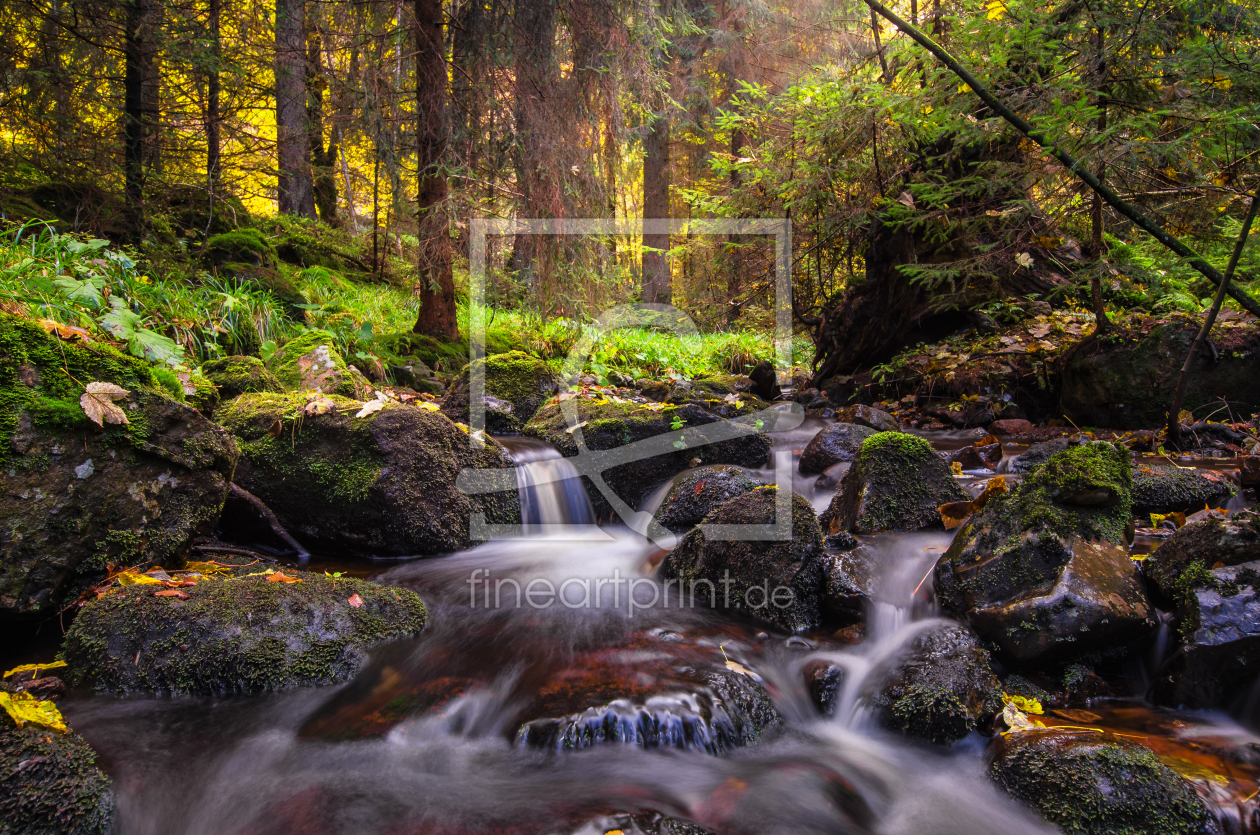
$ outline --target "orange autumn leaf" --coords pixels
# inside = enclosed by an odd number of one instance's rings
[[[161,590],[154,593],[155,596],[164,597],[171,597],[183,600],[189,599],[189,595],[187,593],[174,589]]]
[[[47,333],[54,333],[61,339],[68,340],[76,338],[84,342],[89,341],[89,332],[83,328],[63,324],[50,319],[38,319],[37,322]]]
[[[352,607],[357,608],[361,607],[364,602],[360,596],[356,592],[348,598],[348,602]]]
[[[279,571],[274,572],[274,573],[267,575],[267,582],[301,583],[301,579],[289,576]]]

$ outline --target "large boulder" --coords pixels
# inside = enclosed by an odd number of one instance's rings
[[[165,565],[182,557],[195,536],[209,534],[218,519],[239,454],[231,435],[185,404],[172,399],[149,366],[106,345],[59,339],[28,320],[0,313],[0,469],[5,473],[0,491],[0,615],[51,613],[104,577],[108,566]],[[111,383],[127,391],[115,405],[128,422],[97,425],[87,418],[80,403],[86,383]]]
[[[204,363],[201,370],[203,375],[213,384],[217,386],[220,399],[225,402],[245,393],[281,393],[285,390],[278,380],[258,358],[250,356],[229,356]]]
[[[765,485],[742,468],[730,465],[715,465],[696,469],[677,480],[655,513],[655,519],[663,527],[675,533],[683,533],[701,522],[706,515],[724,502]]]
[[[803,475],[817,474],[840,462],[851,461],[855,458],[863,442],[878,431],[869,427],[845,423],[833,423],[823,428],[809,443],[802,452],[798,466],[799,472]]]
[[[1260,512],[1240,511],[1219,519],[1219,514],[1182,527],[1144,562],[1147,579],[1161,598],[1176,607],[1178,646],[1155,678],[1154,697],[1161,704],[1199,708],[1228,708],[1252,690],[1260,660]]]
[[[1123,644],[1147,634],[1155,625],[1153,612],[1125,542],[1125,528],[1130,520],[1131,480],[1128,456],[1124,448],[1101,443],[1075,447],[1056,454],[1009,493],[996,495],[962,527],[936,567],[936,590],[945,612],[967,621],[982,639],[995,643],[1012,662],[1027,662]]]
[[[1144,832],[1165,835],[1207,835],[1218,832],[1192,785],[1159,760],[1149,749],[1123,739],[1086,730],[1068,731],[1056,729],[1018,732],[996,736],[988,753],[991,777],[1011,795],[1037,809],[1047,821],[1074,835],[1137,835]]]
[[[1201,510],[1207,505],[1218,507],[1227,503],[1237,492],[1231,480],[1212,471],[1199,471],[1177,467],[1141,466],[1133,472],[1133,513],[1140,518],[1152,513],[1183,512]]]
[[[897,432],[881,432],[866,439],[852,465],[841,481],[837,494],[820,519],[825,530],[849,531],[865,534],[894,531],[911,531],[941,525],[940,505],[972,498],[954,481],[949,465],[937,455],[930,443],[913,435]]]
[[[822,610],[825,621],[840,626],[846,626],[864,622],[877,592],[881,573],[880,553],[869,545],[836,541],[842,537],[852,537],[848,534],[839,534],[827,537],[824,544],[829,546],[834,542],[845,549],[835,553],[827,553],[822,560],[824,590],[822,602]]]
[[[488,356],[466,365],[443,399],[442,410],[455,421],[468,424],[472,373],[484,374],[485,431],[496,434],[519,433],[541,405],[559,390],[559,381],[546,362],[521,351]]]
[[[286,389],[302,391],[318,390],[324,393],[362,399],[371,395],[371,384],[361,373],[346,363],[338,351],[333,334],[322,330],[310,330],[285,343],[266,361],[267,368]]]
[[[687,534],[661,564],[660,576],[668,582],[677,580],[681,593],[722,608],[742,612],[794,632],[815,628],[820,624],[822,581],[822,535],[810,503],[799,495],[791,494],[791,539],[709,539],[699,527]],[[774,522],[778,487],[768,486],[746,493],[723,504],[703,519],[705,524],[766,526]]]
[[[543,405],[525,427],[523,432],[551,443],[565,457],[578,456],[578,436],[590,452],[615,451],[621,447],[683,430],[703,440],[708,427],[721,428],[719,416],[694,404],[671,407],[605,399],[575,398],[579,427],[571,430],[560,403],[552,402]],[[632,509],[637,509],[654,489],[679,473],[698,464],[732,464],[744,467],[760,467],[768,461],[771,448],[769,436],[748,424],[746,434],[711,443],[687,443],[685,439],[665,443],[666,451],[611,466],[601,473],[607,486]],[[588,477],[582,476],[598,518],[605,519],[613,515],[612,504],[593,486]]]
[[[502,447],[488,438],[483,449],[473,450],[468,434],[439,412],[393,402],[364,417],[355,417],[363,404],[335,396],[312,400],[301,394],[246,394],[220,408],[215,416],[238,437],[242,455],[235,482],[267,504],[287,530],[308,548],[368,556],[405,556],[444,553],[470,547],[470,514],[483,511],[489,524],[520,524],[519,505],[515,490],[469,496],[457,489],[455,479],[464,468],[511,468],[513,464]]]
[[[1154,326],[1146,335],[1136,330],[1122,331],[1107,340],[1094,340],[1088,348],[1071,353],[1062,371],[1060,409],[1076,424],[1128,429],[1157,428],[1166,423],[1168,394],[1176,388],[1178,377],[1200,323],[1189,318]],[[1190,373],[1183,407],[1202,417],[1219,408],[1224,393],[1234,414],[1248,414],[1260,410],[1260,375],[1256,374],[1256,357],[1260,355],[1260,326],[1253,325],[1216,330],[1213,335],[1214,350],[1199,351]]]
[[[59,733],[29,724],[19,729],[6,713],[0,711],[0,785],[0,832],[15,835],[108,835],[112,830],[116,802],[110,781],[97,765],[95,752],[75,733]]]
[[[914,641],[907,660],[900,664],[883,686],[875,701],[883,726],[937,744],[950,744],[978,729],[982,721],[1001,711],[1001,685],[991,668],[989,654],[970,631],[959,625],[952,624],[922,635]]]
[[[359,580],[286,570],[282,575],[301,582],[273,581],[273,577],[253,567],[235,569],[222,577],[204,576],[193,585],[179,588],[181,596],[159,596],[151,584],[126,585],[85,605],[68,631],[64,649],[70,685],[106,691],[217,695],[237,693],[252,694],[293,687],[324,685],[346,681],[366,664],[370,647],[386,641],[411,636],[424,629],[427,613],[419,597],[412,591]]]

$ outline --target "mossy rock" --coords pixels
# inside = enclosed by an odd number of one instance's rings
[[[203,186],[185,185],[172,185],[166,187],[161,195],[172,222],[187,237],[197,238],[206,233],[213,236],[252,226],[253,218],[238,196],[231,194],[215,193],[213,199],[213,211],[211,215],[211,200]],[[193,232],[194,236],[188,236],[187,232]]]
[[[1217,831],[1192,785],[1161,762],[1149,749],[1125,740],[1091,732],[1053,730],[1006,734],[995,738],[990,753],[990,776],[1011,795],[1033,807],[1050,823],[1058,826],[1068,835],[1204,835]]]
[[[278,258],[286,263],[306,268],[322,267],[343,272],[355,267],[365,269],[359,257],[362,245],[345,230],[334,227],[322,222],[291,215],[276,215],[260,223],[276,242],[275,247]]]
[[[110,781],[97,765],[95,753],[79,735],[72,733],[61,734],[29,724],[19,730],[6,713],[0,712],[0,789],[0,832],[15,835],[106,835],[112,830],[116,804]]]
[[[998,645],[1010,660],[1022,662],[1083,652],[1094,648],[1118,646],[1148,634],[1154,626],[1153,612],[1125,542],[1125,528],[1130,520],[1131,480],[1128,452],[1122,447],[1098,442],[1058,452],[1010,492],[997,495],[962,527],[936,567],[936,589],[943,608],[954,617],[964,618],[981,637]]]
[[[545,362],[522,351],[514,351],[504,354],[491,355],[465,366],[447,393],[442,403],[442,410],[455,421],[468,424],[472,373],[483,375],[485,399],[485,430],[494,434],[519,432],[544,402],[558,391],[560,381]]]
[[[939,506],[950,502],[970,500],[970,496],[955,483],[948,464],[938,456],[930,443],[916,436],[898,432],[879,432],[865,439],[851,467],[841,480],[839,490],[820,520],[824,528],[864,534],[898,531],[911,531],[941,526]]]
[[[364,581],[285,569],[283,573],[302,582],[271,582],[258,565],[233,570],[220,578],[205,577],[181,590],[188,598],[158,597],[152,585],[126,586],[85,605],[67,633],[64,653],[69,665],[68,684],[102,691],[208,695],[253,694],[293,687],[325,685],[348,680],[365,665],[371,646],[420,633],[426,622],[426,608],[415,592]]]
[[[810,441],[801,454],[798,465],[799,472],[803,475],[812,475],[819,474],[838,463],[854,460],[866,439],[876,434],[878,430],[862,425],[837,422],[824,427]]]
[[[204,257],[211,263],[220,267],[233,263],[273,269],[277,266],[278,260],[275,246],[259,230],[247,227],[217,234],[208,239],[204,251]]]
[[[657,523],[675,533],[684,533],[702,521],[706,515],[720,505],[733,498],[763,486],[763,482],[751,475],[742,468],[730,465],[715,465],[696,469],[677,480],[655,513]]]
[[[291,390],[304,391],[316,390],[351,398],[364,399],[371,395],[372,385],[361,373],[347,365],[335,346],[335,339],[331,333],[321,330],[310,330],[294,338],[279,348],[265,364],[284,388]]]
[[[287,317],[296,322],[304,322],[306,315],[304,306],[309,300],[302,290],[282,268],[269,265],[259,265],[235,261],[226,263],[219,268],[220,275],[232,278],[241,284],[255,290],[268,292],[281,304]],[[234,349],[240,351],[252,351],[261,346],[251,345],[237,345]]]
[[[699,443],[709,426],[715,426],[721,419],[716,415],[694,404],[661,409],[638,403],[577,398],[569,403],[575,404],[579,421],[585,424],[571,432],[561,404],[548,402],[542,406],[523,430],[524,434],[537,437],[551,444],[565,457],[577,456],[579,437],[589,451],[610,452],[627,445],[670,434],[676,424],[698,435],[695,445],[677,446],[664,439],[665,452],[610,466],[601,473],[610,489],[632,509],[638,508],[654,489],[679,473],[699,464],[731,464],[753,468],[763,466],[770,456],[771,440],[751,423],[744,423],[748,431],[740,436],[706,444]],[[583,475],[583,480],[598,518],[605,519],[615,516],[611,502]]]
[[[289,532],[310,549],[372,556],[410,556],[453,552],[470,546],[470,515],[481,511],[489,524],[520,524],[514,476],[507,491],[469,496],[454,486],[461,469],[512,468],[512,462],[500,445],[490,440],[483,449],[473,450],[468,434],[438,412],[392,402],[364,418],[353,417],[363,404],[332,394],[333,409],[322,414],[301,415],[308,398],[300,394],[244,394],[220,407],[215,417],[238,437],[243,457],[235,481],[269,505]]]
[[[231,436],[190,407],[171,398],[149,365],[103,344],[59,340],[29,320],[0,313],[0,468],[5,474],[0,499],[0,614],[52,612],[106,575],[107,565],[167,564],[183,555],[193,537],[210,533],[218,518],[239,453]],[[130,423],[98,427],[87,419],[79,402],[83,389],[77,381],[114,383],[131,393],[117,402]]]
[[[202,375],[218,388],[218,396],[225,402],[245,393],[283,393],[284,389],[277,378],[269,371],[260,359],[250,356],[231,356],[205,362],[201,369]]]
[[[973,732],[1002,709],[1001,686],[990,665],[989,654],[971,632],[963,627],[952,624],[928,633],[915,640],[908,654],[909,658],[895,670],[874,701],[879,710],[881,724],[888,728],[936,744],[951,744]]]
[[[1209,471],[1202,472],[1174,467],[1151,466],[1138,468],[1133,474],[1133,514],[1141,519],[1152,513],[1162,514],[1202,510],[1205,506],[1220,507],[1227,503],[1237,492],[1230,479]]]
[[[821,622],[822,566],[822,534],[810,503],[799,495],[791,494],[791,538],[786,540],[764,539],[708,539],[702,527],[690,531],[662,562],[659,572],[668,587],[676,580],[684,595],[729,611],[738,612],[794,632],[816,628]],[[777,486],[767,486],[748,492],[720,505],[703,519],[704,525],[742,525],[767,526],[775,521]]]

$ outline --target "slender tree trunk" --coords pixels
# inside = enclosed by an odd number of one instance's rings
[[[336,222],[337,206],[337,189],[335,175],[337,152],[335,140],[330,137],[328,148],[324,148],[324,95],[327,85],[322,68],[320,35],[316,34],[308,38],[308,51],[306,69],[307,113],[313,182],[313,200],[320,219],[331,224]]]
[[[274,66],[277,138],[277,160],[278,172],[277,199],[279,211],[313,219],[315,215],[314,192],[310,160],[310,133],[307,108],[306,73],[306,35],[305,0],[277,0],[276,5]]]
[[[125,131],[124,154],[125,194],[131,208],[138,211],[143,204],[145,187],[148,175],[158,164],[158,127],[160,116],[160,72],[158,66],[158,34],[162,13],[161,0],[130,0],[125,9],[124,65],[124,119]]]
[[[413,332],[451,340],[459,337],[452,269],[452,255],[446,207],[448,185],[445,167],[448,162],[448,77],[445,59],[443,5],[442,0],[416,0],[416,69],[418,197],[419,285],[420,310]]]
[[[514,49],[514,106],[517,189],[522,196],[517,214],[524,217],[543,218],[557,217],[563,212],[563,205],[556,190],[549,149],[557,139],[553,125],[548,124],[547,109],[553,89],[554,46],[556,26],[554,0],[515,0],[513,19]],[[541,304],[548,296],[547,278],[549,242],[541,235],[518,235],[514,242],[511,264],[518,278],[532,288],[535,301]]]
[[[214,207],[214,197],[221,171],[221,125],[220,104],[221,82],[220,78],[221,44],[220,30],[221,0],[210,0],[208,24],[211,55],[211,65],[207,81],[206,133],[207,137],[207,184],[210,195],[210,213],[212,219]]]
[[[725,258],[727,302],[729,306],[729,311],[726,317],[729,325],[733,325],[738,318],[740,310],[737,304],[738,297],[742,291],[744,266],[743,247],[745,236],[732,234],[729,238],[729,247]],[[730,154],[735,161],[741,158],[745,138],[742,130],[737,128],[732,131],[730,139]],[[732,193],[741,186],[741,177],[737,168],[732,168],[729,177],[729,181]]]
[[[1105,255],[1103,200],[1098,191],[1092,193],[1091,214],[1091,237],[1089,257],[1095,262],[1091,279],[1091,297],[1096,320],[1095,336],[1102,335],[1110,330],[1110,322],[1106,314],[1102,294],[1101,262]],[[1103,30],[1095,30],[1093,39],[1096,52],[1096,65],[1095,70],[1099,83],[1100,94],[1098,103],[1100,108],[1097,124],[1100,137],[1105,134],[1107,126],[1107,113],[1105,99],[1105,82],[1102,78],[1106,72],[1105,47],[1105,36]],[[1098,180],[1105,183],[1106,171],[1106,159],[1100,159],[1098,166]]]
[[[643,185],[644,219],[670,218],[670,159],[669,155],[670,125],[662,107],[661,112],[654,118],[644,140]],[[670,235],[643,235],[644,247],[660,250],[655,252],[645,249],[642,258],[642,302],[670,304],[672,295],[670,269],[666,253],[670,246]]]

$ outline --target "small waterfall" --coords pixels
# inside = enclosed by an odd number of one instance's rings
[[[516,466],[523,527],[526,533],[544,531],[546,526],[563,524],[576,525],[593,525],[595,521],[593,508],[576,469],[552,446],[536,439],[520,437],[511,437],[502,440]]]

